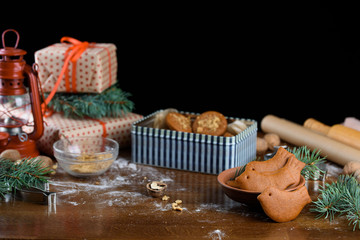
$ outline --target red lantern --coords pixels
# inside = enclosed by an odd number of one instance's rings
[[[17,48],[19,40],[19,36],[18,32],[12,29],[8,29],[2,33],[2,41],[3,47],[0,51],[0,152],[6,149],[15,149],[19,151],[22,157],[34,157],[40,154],[36,147],[36,140],[42,136],[44,127],[40,100],[38,80],[35,65],[31,66],[27,65],[23,57],[27,52]],[[17,37],[16,43],[14,47],[7,47],[5,44],[5,34],[10,31],[14,32]],[[27,134],[22,127],[31,125],[33,119],[33,131]]]

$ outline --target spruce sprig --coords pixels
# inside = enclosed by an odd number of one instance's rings
[[[42,168],[42,160],[37,160],[33,158],[25,158],[18,162],[14,162],[8,159],[4,158],[0,158],[0,195],[4,197],[6,193],[9,193],[13,190],[20,189],[26,187],[35,187],[43,189],[44,183],[48,182],[49,177],[47,175],[51,172],[50,168]]]
[[[99,119],[103,117],[119,117],[124,116],[129,112],[133,111],[134,107],[134,103],[128,99],[131,95],[130,93],[126,92],[121,89],[116,85],[114,85],[103,92],[99,94],[97,93],[56,93],[50,102],[49,101],[48,107],[53,109],[54,111],[63,113],[65,117],[75,118],[79,118],[81,119],[87,116],[92,118]],[[44,95],[47,97],[47,94]]]
[[[306,178],[313,180],[319,177],[325,173],[325,171],[324,171],[319,168],[319,164],[324,163],[325,163],[326,159],[326,157],[321,157],[320,154],[320,150],[316,150],[316,149],[312,151],[306,146],[302,146],[298,148],[294,147],[291,149],[289,149],[289,152],[293,153],[297,159],[305,163],[306,164],[304,168],[302,169],[301,174]]]
[[[322,218],[329,219],[329,221],[333,221],[336,215],[345,215],[349,223],[349,225],[353,225],[353,231],[355,231],[357,227],[360,229],[360,185],[355,178],[351,175],[340,175],[335,182],[325,184],[325,186],[320,188],[320,194],[317,200],[313,202],[313,208],[310,209],[310,211],[318,213],[317,218]]]

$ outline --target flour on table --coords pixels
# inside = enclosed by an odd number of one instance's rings
[[[123,158],[118,158],[113,164],[108,171],[101,175],[82,179],[75,179],[65,173],[63,169],[59,169],[58,174],[63,174],[66,176],[60,180],[54,179],[50,184],[51,190],[56,191],[57,195],[58,203],[76,206],[83,204],[87,204],[78,196],[89,196],[90,200],[95,195],[101,194],[105,199],[99,204],[105,206],[114,206],[135,205],[147,200],[149,196],[145,196],[142,191],[146,183],[144,179],[161,181],[165,182],[169,182],[173,181],[171,177],[161,173],[156,168],[149,166],[142,166],[140,167]]]
[[[333,164],[330,164],[326,165],[327,176],[331,176],[336,177],[341,174],[342,170],[342,168],[340,168]]]
[[[217,229],[213,231],[208,234],[209,236],[209,238],[210,236],[212,240],[219,240],[223,239],[224,236],[225,238],[225,232],[224,234],[221,230]]]

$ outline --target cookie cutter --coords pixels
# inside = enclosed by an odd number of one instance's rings
[[[46,183],[44,185],[44,189],[39,188],[37,187],[17,188],[14,191],[14,197],[17,199],[22,200],[28,202],[36,203],[46,205],[51,205],[55,204],[56,206],[56,192],[50,192],[49,189],[49,185],[50,184]]]
[[[285,149],[287,149],[288,146],[286,145],[282,145],[278,146],[274,146],[274,152],[265,154],[264,156],[264,160],[268,160],[274,156],[279,148],[281,147]]]

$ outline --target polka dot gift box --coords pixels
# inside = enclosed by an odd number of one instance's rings
[[[35,52],[35,61],[38,65],[38,75],[44,92],[50,92],[57,87],[56,92],[77,92],[100,93],[116,83],[117,75],[117,67],[116,45],[109,43],[93,43],[83,42],[70,38],[72,43],[67,43],[62,38],[60,43],[55,44],[39,50]],[[59,84],[56,83],[59,78]]]
[[[64,117],[61,113],[55,113],[49,117],[45,118],[44,117],[45,127],[43,136],[37,141],[37,145],[41,153],[51,156],[53,155],[53,145],[56,141],[64,136],[68,138],[82,136],[104,136],[113,139],[119,143],[119,147],[122,148],[129,147],[131,143],[131,131],[132,123],[141,119],[142,119],[142,116],[134,113],[128,113],[126,116],[117,118],[106,117],[98,120],[89,118],[83,119],[73,119]]]

